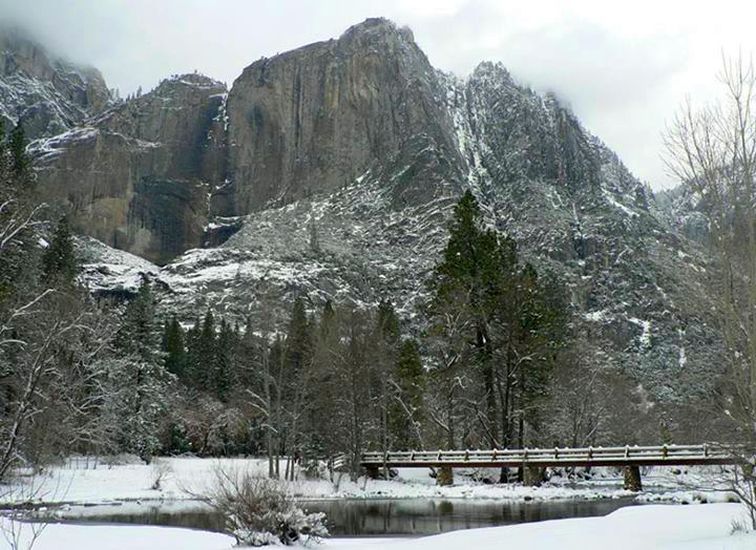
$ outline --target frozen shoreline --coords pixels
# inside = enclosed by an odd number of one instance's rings
[[[511,501],[586,500],[634,497],[643,502],[725,502],[733,498],[716,482],[716,470],[704,468],[684,470],[676,475],[668,468],[658,468],[644,474],[644,487],[648,492],[638,494],[623,490],[620,475],[610,470],[598,470],[592,479],[575,481],[556,477],[540,487],[527,487],[520,484],[486,484],[458,474],[452,487],[437,487],[426,469],[400,469],[397,478],[387,481],[362,478],[354,483],[344,474],[337,483],[326,480],[305,480],[301,474],[299,481],[284,482],[291,495],[303,500],[352,499],[397,499],[416,498],[439,499],[478,499]],[[61,505],[78,506],[135,502],[170,503],[196,500],[196,496],[212,486],[216,469],[245,470],[266,474],[265,460],[251,458],[219,459],[185,458],[159,458],[160,467],[133,461],[110,466],[101,462],[94,468],[91,462],[73,461],[64,466],[53,467],[45,475],[21,481],[5,490],[0,489],[0,507],[30,501],[39,506]],[[153,488],[160,469],[164,471],[158,489]]]
[[[596,470],[592,479],[575,482],[557,477],[538,489],[517,484],[499,485],[477,482],[458,473],[454,487],[437,487],[427,470],[401,469],[392,481],[361,479],[354,483],[344,476],[338,484],[323,480],[303,480],[287,483],[288,490],[298,498],[305,500],[350,499],[438,499],[495,500],[506,502],[612,499],[632,497],[641,502],[721,502],[697,506],[662,506],[651,504],[623,508],[604,517],[559,520],[454,532],[415,539],[331,539],[313,547],[322,549],[359,550],[375,548],[448,550],[466,547],[472,550],[498,549],[505,539],[509,550],[532,548],[570,550],[663,548],[700,550],[709,548],[738,550],[756,547],[756,536],[749,534],[730,536],[731,524],[743,514],[741,505],[722,503],[730,497],[717,486],[717,471],[710,468],[693,468],[676,472],[667,467],[644,472],[645,493],[636,494],[623,490],[620,474],[610,470]],[[65,466],[51,468],[47,475],[7,488],[0,499],[0,505],[10,506],[26,499],[62,517],[91,516],[114,511],[125,512],[157,506],[166,512],[196,509],[199,503],[192,497],[211,485],[217,468],[248,470],[264,474],[267,466],[263,459],[226,459],[168,458],[159,460],[161,467],[130,461],[115,465],[74,460]],[[44,531],[34,550],[124,550],[128,548],[181,548],[185,550],[229,550],[235,541],[226,535],[189,529],[153,526],[52,523]],[[160,470],[164,473],[158,490],[152,487]],[[54,511],[54,503],[69,503]],[[7,527],[8,518],[0,519]]]

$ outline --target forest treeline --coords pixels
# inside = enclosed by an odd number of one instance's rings
[[[276,456],[325,457],[344,452],[355,459],[364,450],[507,447],[659,442],[691,428],[677,421],[680,411],[643,405],[632,379],[603,364],[575,323],[566,288],[557,278],[521,258],[514,240],[486,226],[475,198],[469,191],[459,200],[449,227],[448,242],[427,283],[429,297],[411,324],[397,315],[389,295],[372,309],[328,302],[312,303],[305,294],[293,301],[287,322],[280,324],[225,319],[210,310],[196,312],[196,320],[181,319],[161,309],[148,279],[127,303],[98,302],[81,285],[73,237],[64,215],[37,200],[22,131],[14,129],[0,147],[0,480],[17,464],[40,465],[74,453],[134,453],[148,460],[152,455],[191,453],[203,456],[250,454],[269,456],[271,475],[285,475]]]

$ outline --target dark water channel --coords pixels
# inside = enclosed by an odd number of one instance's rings
[[[586,501],[511,502],[488,500],[484,501],[411,499],[395,500],[372,500],[344,499],[342,500],[308,501],[302,505],[310,512],[326,512],[328,519],[329,529],[333,536],[415,536],[435,534],[453,530],[497,526],[556,519],[606,515],[621,507],[635,504],[632,499],[613,499]],[[145,506],[143,511],[108,509],[78,518],[75,513],[66,514],[67,520],[79,522],[114,523],[188,527],[209,530],[222,530],[222,519],[208,509],[183,509],[176,511],[168,511],[160,507]]]

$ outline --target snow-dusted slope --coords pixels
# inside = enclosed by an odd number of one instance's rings
[[[82,272],[79,278],[93,293],[123,298],[127,298],[135,294],[144,280],[156,277],[160,268],[148,261],[127,252],[112,248],[91,237],[78,237],[76,241],[76,252],[82,266]]]
[[[407,32],[384,20],[370,20],[349,30],[337,40],[308,46],[249,66],[224,101],[214,92],[183,95],[202,99],[181,104],[200,104],[206,126],[195,135],[210,136],[211,147],[172,149],[170,175],[188,166],[193,179],[174,178],[169,194],[187,192],[191,186],[212,191],[203,206],[210,210],[209,229],[231,221],[242,228],[222,245],[187,251],[159,225],[171,212],[154,212],[140,223],[129,217],[133,240],[114,239],[113,244],[139,253],[144,227],[151,227],[159,245],[166,236],[179,256],[159,269],[125,260],[121,269],[112,256],[89,262],[86,276],[96,290],[128,288],[141,270],[159,281],[163,310],[176,312],[187,321],[209,308],[237,319],[273,314],[274,321],[284,320],[286,302],[304,293],[315,309],[328,299],[363,307],[390,298],[414,330],[423,328],[419,307],[427,297],[426,280],[444,244],[453,205],[466,189],[474,191],[490,225],[517,238],[521,254],[543,271],[552,272],[567,286],[575,313],[577,335],[591,346],[585,356],[634,375],[652,399],[676,400],[709,389],[716,375],[718,345],[703,285],[707,267],[707,257],[660,215],[649,190],[629,173],[617,157],[552,96],[541,96],[517,83],[501,64],[482,63],[466,80],[434,70]],[[123,113],[141,116],[139,99],[116,117],[118,132],[143,135],[160,134],[159,117],[145,119],[133,129],[124,130]],[[227,170],[216,162],[208,173],[197,156],[181,159],[194,150],[214,161],[229,152]],[[185,87],[169,82],[141,103],[151,104]],[[160,155],[149,156],[140,177],[152,186]],[[184,136],[179,119],[172,119],[170,136]],[[343,131],[353,137],[353,145],[345,144]],[[55,162],[46,177],[55,182]],[[162,259],[167,248],[149,252]],[[140,198],[148,209],[152,194]],[[213,214],[238,215],[213,220]],[[104,119],[108,132],[117,128]]]
[[[447,223],[460,192],[470,187],[477,196],[491,225],[516,237],[523,255],[542,269],[555,273],[568,287],[580,329],[612,366],[635,373],[657,398],[678,399],[681,389],[703,389],[713,380],[710,358],[717,348],[705,323],[706,304],[702,284],[706,258],[648,209],[648,192],[598,139],[586,132],[553,98],[543,98],[518,86],[500,66],[484,64],[466,81],[439,74],[445,88],[444,102],[454,125],[462,163],[457,180],[447,181],[447,172],[434,172],[434,147],[415,148],[373,167],[339,190],[244,216],[241,230],[220,247],[190,250],[156,274],[164,289],[163,306],[189,319],[207,307],[238,319],[270,312],[271,303],[280,308],[272,313],[281,321],[287,313],[276,303],[282,295],[287,301],[304,292],[316,308],[327,299],[362,306],[375,305],[383,296],[393,300],[404,318],[419,324],[418,311],[427,296],[426,280],[446,239]],[[434,187],[417,197],[415,180],[407,173],[436,177]],[[573,142],[576,150],[566,154],[562,149]]]

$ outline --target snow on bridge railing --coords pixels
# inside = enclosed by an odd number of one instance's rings
[[[456,463],[482,463],[489,464],[519,462],[547,462],[551,463],[583,461],[587,463],[618,462],[625,460],[639,462],[663,461],[672,464],[677,460],[685,462],[718,463],[733,459],[734,454],[731,450],[717,444],[679,445],[672,444],[657,446],[631,446],[568,448],[539,448],[475,450],[402,451],[385,453],[378,451],[362,453],[362,465],[414,465]]]

